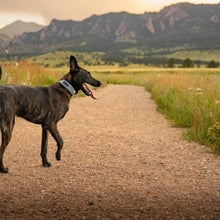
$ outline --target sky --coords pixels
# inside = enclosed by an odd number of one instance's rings
[[[117,12],[126,11],[132,13],[140,14],[146,12],[153,12],[160,11],[164,7],[173,4],[183,2],[189,2],[197,4],[203,3],[206,4],[215,4],[220,2],[220,0],[165,0],[56,0],[0,0],[0,29],[7,25],[17,20],[20,20],[28,22],[35,22],[44,25],[48,25],[53,18],[61,20],[65,20],[70,19],[78,21],[86,18],[94,14],[98,15],[103,14],[110,12]]]

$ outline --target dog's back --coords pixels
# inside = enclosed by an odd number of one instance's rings
[[[21,85],[4,85],[0,87],[0,111],[4,111],[4,115],[7,114],[7,111],[10,111],[12,117],[15,115],[25,118],[25,119],[34,123],[41,124],[48,116],[52,111],[56,111],[56,104],[53,102],[57,102],[57,104],[61,109],[60,103],[62,99],[56,95],[56,91],[53,91],[53,98],[50,97],[51,89],[52,91],[53,86],[43,87],[32,87]],[[53,104],[53,108],[51,108],[50,104]],[[69,107],[67,105],[65,113]],[[13,108],[13,111],[9,110]]]

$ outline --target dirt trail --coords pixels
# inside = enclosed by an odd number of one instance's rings
[[[93,100],[88,97],[78,98],[73,98],[67,115],[59,124],[59,128],[64,140],[64,146],[61,162],[56,161],[54,155],[56,148],[54,142],[50,136],[48,157],[52,165],[51,169],[41,167],[40,151],[41,133],[40,126],[32,124],[21,119],[17,118],[12,140],[5,153],[5,165],[9,167],[9,174],[0,174],[0,219],[30,219],[34,220],[47,219],[158,219],[220,219],[220,158],[210,152],[206,147],[193,143],[189,143],[182,139],[182,130],[171,127],[169,122],[161,114],[156,111],[156,106],[142,87],[111,85],[94,92],[99,100]]]

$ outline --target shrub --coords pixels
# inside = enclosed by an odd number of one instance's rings
[[[182,67],[185,68],[192,68],[194,65],[192,60],[188,58],[184,60],[182,64]]]
[[[219,63],[213,60],[211,61],[207,64],[208,69],[209,68],[218,68],[219,67]]]

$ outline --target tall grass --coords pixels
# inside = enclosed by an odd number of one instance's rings
[[[158,106],[159,110],[167,115],[173,121],[176,126],[184,127],[188,128],[186,136],[191,140],[195,140],[202,144],[208,145],[212,147],[216,153],[220,153],[220,135],[218,135],[220,128],[216,126],[220,121],[220,75],[211,73],[210,72],[204,73],[192,71],[191,73],[171,74],[164,74],[159,77],[153,79],[154,85],[151,91],[152,95]]]
[[[47,85],[52,83],[56,80],[56,76],[55,74],[39,65],[35,64],[31,64],[31,63],[25,60],[24,61],[11,63],[5,63],[2,65],[3,73],[2,78],[0,82],[0,84],[22,84],[32,86],[43,85]]]

